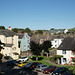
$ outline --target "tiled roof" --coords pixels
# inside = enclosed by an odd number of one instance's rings
[[[58,50],[75,50],[75,38],[71,38],[67,37],[69,38],[65,38],[61,44],[58,48]]]
[[[12,36],[14,36],[16,33],[11,30],[4,30],[0,29],[0,35],[3,35],[7,37]]]

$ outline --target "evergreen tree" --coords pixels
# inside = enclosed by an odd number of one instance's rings
[[[38,61],[38,54],[39,56],[41,52],[40,45],[35,43],[36,42],[31,41],[30,46],[31,51],[33,55],[36,55],[36,61]]]
[[[1,46],[5,44],[0,41],[0,51],[5,48],[3,48],[3,47]],[[0,52],[0,62],[3,56]]]

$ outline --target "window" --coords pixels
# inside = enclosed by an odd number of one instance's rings
[[[72,49],[73,56],[75,53],[75,51],[73,50]]]
[[[63,58],[63,62],[66,62],[66,58]]]
[[[7,49],[8,51],[8,48]]]
[[[14,50],[16,50],[16,47],[14,47]]]
[[[7,54],[4,55],[7,56]]]
[[[54,41],[57,42],[57,40]]]
[[[28,48],[30,48],[30,45],[28,45]]]
[[[72,58],[72,62],[75,62],[75,58]]]
[[[25,46],[24,44],[24,48],[25,50]]]
[[[57,47],[57,45],[54,46]]]
[[[62,54],[66,54],[66,50],[62,50]]]
[[[30,43],[29,39],[28,42],[29,43]]]
[[[25,37],[22,38],[25,39]]]
[[[21,41],[18,41],[18,47],[20,48]]]

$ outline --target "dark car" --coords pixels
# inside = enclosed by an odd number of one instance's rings
[[[4,72],[0,72],[0,75],[5,75],[5,73]]]
[[[51,75],[61,75],[69,69],[65,67],[59,67],[51,73],[53,74]]]
[[[30,69],[35,69],[36,67],[37,66],[43,63],[35,62],[34,63],[30,65]]]
[[[67,71],[62,74],[63,75],[73,75],[72,71],[70,70]]]
[[[35,63],[33,62],[31,62],[27,64],[22,67],[23,69],[27,69],[30,68],[31,64]]]
[[[50,66],[42,71],[44,72],[42,73],[46,73],[47,74],[52,72],[58,67],[54,66]]]
[[[21,62],[19,61],[15,61],[15,65],[18,66],[18,64]]]
[[[9,56],[5,56],[3,57],[7,60],[13,60],[13,58]]]
[[[22,68],[29,69],[27,68],[32,69],[33,69],[39,64],[41,63],[35,62],[31,62],[29,63],[28,64],[23,66]]]
[[[7,63],[8,66],[14,66],[16,61],[17,60],[9,60]]]

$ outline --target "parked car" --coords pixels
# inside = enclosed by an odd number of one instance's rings
[[[27,64],[27,62],[21,61],[23,62],[19,62],[18,66],[21,67]]]
[[[5,75],[5,73],[4,72],[0,72],[0,75]]]
[[[64,67],[59,67],[51,73],[53,74],[51,75],[61,75],[65,72],[68,71],[68,68]]]
[[[28,57],[22,57],[18,60],[21,61],[28,61]]]
[[[9,60],[13,60],[13,58],[9,56],[4,56],[4,59]]]
[[[34,63],[30,65],[30,69],[35,69],[36,67],[37,66],[43,63],[35,62]]]
[[[36,66],[35,70],[38,71],[44,71],[42,70],[48,67],[48,66],[44,64],[39,64],[41,65]]]
[[[14,66],[16,61],[17,60],[9,60],[7,63],[8,66]]]
[[[30,66],[35,62],[31,62],[27,64],[22,67],[24,69],[30,68]]]
[[[16,61],[15,64],[17,67],[18,65],[21,61]]]
[[[72,71],[70,70],[67,71],[62,74],[63,75],[73,75]]]
[[[42,73],[46,73],[47,74],[52,72],[58,67],[54,66],[50,66],[42,71],[44,72]]]

